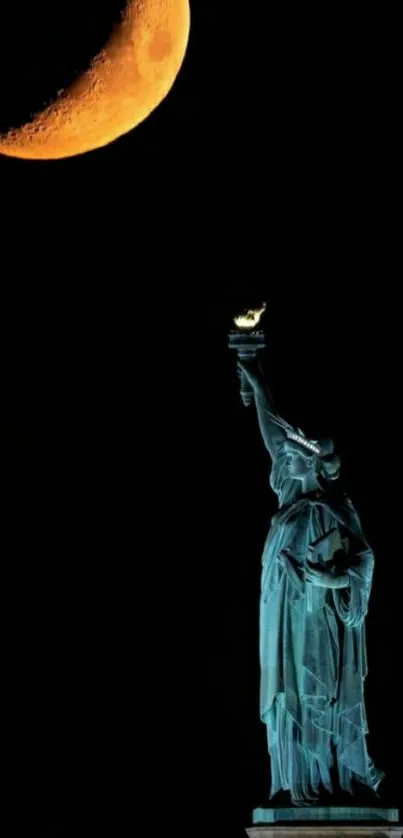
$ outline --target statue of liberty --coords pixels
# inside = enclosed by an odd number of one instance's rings
[[[273,518],[263,551],[260,616],[260,718],[266,726],[271,767],[271,798],[281,791],[288,791],[295,806],[310,805],[348,793],[353,794],[356,782],[376,791],[384,775],[375,766],[367,751],[366,736],[368,732],[364,696],[364,683],[367,672],[365,624],[374,566],[374,556],[362,530],[358,515],[351,502],[339,487],[340,460],[330,439],[319,441],[308,439],[300,429],[294,429],[278,415],[258,362],[248,359],[238,364],[253,392],[261,434],[272,461],[270,484],[277,496],[279,508]]]

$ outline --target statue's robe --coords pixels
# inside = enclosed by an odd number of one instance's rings
[[[365,622],[375,560],[363,533],[358,516],[351,503],[345,496],[323,490],[306,495],[298,494],[299,483],[289,477],[284,454],[280,443],[270,477],[270,482],[279,499],[279,512],[273,517],[263,554],[260,619],[261,719],[267,726],[269,752],[271,759],[271,797],[281,789],[290,791],[294,802],[308,801],[323,787],[333,793],[335,773],[339,789],[352,792],[352,778],[376,789],[383,775],[375,767],[367,752],[366,735],[368,731],[364,699],[364,683],[367,672]],[[329,589],[304,582],[303,575],[290,573],[281,559],[281,550],[288,548],[297,568],[306,562],[309,544],[336,527],[345,547],[334,556],[340,561],[340,572],[348,573],[349,587],[339,589]],[[324,554],[323,561],[330,560],[332,556]]]

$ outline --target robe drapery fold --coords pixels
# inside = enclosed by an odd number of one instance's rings
[[[260,617],[260,662],[261,670],[260,703],[261,719],[267,726],[272,778],[271,795],[282,789],[289,789],[295,803],[310,802],[322,786],[332,793],[335,770],[341,790],[351,791],[353,778],[376,789],[383,775],[375,767],[367,752],[366,736],[368,732],[364,698],[364,683],[367,672],[365,622],[375,560],[363,533],[358,516],[350,501],[343,496],[323,491],[298,495],[299,482],[289,477],[284,454],[280,445],[269,482],[278,495],[280,509],[273,518],[263,553]],[[336,528],[345,547],[337,553],[341,573],[349,574],[349,587],[342,589],[325,588],[304,582],[302,573],[290,574],[281,559],[281,551],[288,548],[297,569],[305,564],[309,545]],[[331,555],[322,555],[323,562],[331,559]]]

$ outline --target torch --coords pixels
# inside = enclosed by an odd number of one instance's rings
[[[265,335],[263,331],[256,329],[262,315],[266,309],[266,305],[264,302],[260,309],[246,310],[240,315],[234,318],[234,323],[237,328],[229,333],[229,348],[237,351],[238,358],[241,360],[250,360],[256,356],[257,351],[265,348]],[[242,401],[245,406],[249,406],[253,400],[253,392],[242,370],[240,373],[240,393]]]

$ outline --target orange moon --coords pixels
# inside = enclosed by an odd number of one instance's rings
[[[89,68],[48,106],[23,126],[0,134],[0,153],[8,156],[37,160],[59,159],[78,155],[105,146],[132,129],[148,117],[169,92],[181,67],[186,51],[190,28],[190,12],[188,0],[128,0],[124,15],[106,45],[93,60]]]

